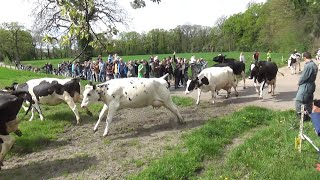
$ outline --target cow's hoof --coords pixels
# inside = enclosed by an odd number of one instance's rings
[[[0,170],[2,165],[3,166],[4,166],[3,162],[1,160],[0,165]]]
[[[271,91],[267,92],[270,94],[271,94]]]
[[[97,129],[93,129],[94,134],[96,131],[97,133],[98,128]]]
[[[246,89],[245,85],[243,88],[244,89]]]
[[[259,96],[259,99],[263,99],[263,97],[261,96]]]
[[[187,123],[183,120],[179,120],[178,123],[182,125]]]
[[[21,137],[22,135],[22,133],[19,129],[14,132],[17,136]]]
[[[240,96],[237,94],[239,93],[235,94],[236,97]]]
[[[91,111],[87,111],[87,113],[89,116],[93,116],[93,113]]]
[[[103,134],[103,138],[104,137],[108,136],[108,133],[104,133],[106,134]]]
[[[275,94],[270,95],[273,96],[275,96]]]

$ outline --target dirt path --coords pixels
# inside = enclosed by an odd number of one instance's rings
[[[246,80],[247,89],[243,89],[243,81],[240,81],[238,84],[239,97],[234,97],[234,91],[232,91],[230,99],[225,99],[224,96],[226,95],[225,91],[220,91],[220,98],[219,95],[216,102],[220,103],[223,102],[230,105],[235,104],[242,107],[242,106],[253,105],[258,106],[265,107],[277,110],[283,110],[294,109],[294,101],[296,94],[298,86],[297,85],[301,72],[297,71],[297,74],[291,75],[291,71],[288,67],[283,67],[278,70],[285,75],[283,76],[278,72],[275,93],[274,97],[267,93],[268,90],[266,88],[263,94],[263,99],[259,99],[257,94],[253,85],[253,80],[247,79]],[[200,103],[204,101],[211,101],[211,93],[202,93],[200,99]],[[180,91],[175,91],[171,94],[184,96],[184,90],[178,90]],[[193,91],[189,96],[197,100],[197,91]],[[315,98],[320,98],[320,91],[316,90],[315,94]],[[318,73],[316,84],[320,84],[320,73]],[[301,63],[301,71],[303,68],[304,63]],[[218,105],[212,105],[215,107]]]
[[[228,100],[224,98],[225,93],[221,91],[222,96],[218,97],[215,105],[211,104],[210,98],[210,93],[203,93],[201,97],[200,105],[183,108],[179,108],[187,123],[183,125],[178,124],[173,114],[164,108],[154,109],[150,107],[139,109],[133,109],[121,110],[116,116],[110,127],[110,135],[106,138],[102,138],[103,129],[105,124],[101,122],[100,129],[95,133],[91,132],[97,118],[96,114],[93,119],[83,114],[83,125],[79,126],[74,126],[67,130],[62,134],[58,140],[51,143],[45,148],[39,151],[22,156],[15,156],[5,160],[3,170],[0,171],[0,179],[43,179],[124,179],[127,175],[138,172],[148,165],[151,161],[160,157],[168,150],[179,144],[181,135],[203,124],[211,117],[215,117],[225,115],[233,112],[247,105],[254,105],[271,108],[279,110],[293,109],[294,105],[294,99],[296,92],[299,75],[291,75],[289,68],[281,68],[280,70],[285,76],[278,75],[276,91],[276,95],[274,98],[265,91],[263,100],[259,99],[257,94],[254,89],[252,80],[247,80],[248,89],[242,90],[243,81],[239,83],[239,97],[234,97],[234,93]],[[183,89],[172,91],[173,95],[185,96]],[[188,96],[196,98],[196,91]],[[319,91],[315,97],[320,97]],[[317,82],[319,82],[319,76]]]

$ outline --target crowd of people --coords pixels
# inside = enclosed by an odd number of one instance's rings
[[[169,56],[160,60],[158,56],[152,56],[147,60],[143,59],[139,60],[130,60],[126,62],[120,57],[116,54],[112,55],[110,53],[105,61],[100,54],[96,60],[91,59],[81,62],[77,60],[73,61],[64,61],[58,64],[57,68],[54,68],[51,63],[47,63],[42,67],[42,71],[48,74],[52,74],[59,75],[67,77],[79,77],[91,81],[100,82],[104,82],[111,79],[124,78],[130,77],[149,78],[157,78],[162,76],[168,73],[169,75],[167,78],[168,81],[173,84],[175,88],[184,87],[188,78],[196,78],[197,74],[203,69],[207,67],[207,62],[202,58],[196,59],[196,57],[192,56],[189,62],[186,58],[176,57],[174,52],[173,57]],[[188,76],[188,72],[189,68],[191,72],[191,77]]]

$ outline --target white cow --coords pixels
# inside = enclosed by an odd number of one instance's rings
[[[167,74],[160,78],[135,78],[113,79],[101,84],[95,85],[90,84],[86,85],[83,94],[84,97],[81,106],[82,108],[87,107],[91,103],[100,101],[104,103],[104,105],[99,115],[99,119],[94,127],[94,131],[97,131],[99,124],[101,120],[106,115],[107,109],[108,111],[106,122],[106,126],[103,135],[105,137],[108,133],[109,126],[116,111],[120,109],[131,108],[138,108],[145,107],[151,105],[154,107],[159,107],[164,106],[177,116],[180,123],[183,123],[183,118],[180,114],[176,106],[173,102],[170,95],[169,86],[168,82],[164,78],[168,76]]]
[[[72,79],[45,78],[35,79],[30,80],[25,83],[21,84],[14,83],[12,88],[18,91],[25,91],[29,92],[32,96],[33,101],[35,102],[32,108],[32,114],[29,121],[33,121],[34,113],[35,108],[38,112],[41,120],[45,119],[44,118],[39,104],[54,105],[64,103],[68,104],[71,109],[76,116],[77,124],[81,123],[80,122],[80,118],[78,110],[77,110],[75,102],[81,101],[80,94],[80,79],[76,78]],[[92,115],[88,110],[87,108],[87,114]]]
[[[211,91],[213,100],[212,103],[214,103],[215,91],[220,91],[218,90],[223,89],[227,91],[227,95],[226,96],[228,99],[231,87],[233,87],[235,91],[235,95],[238,96],[238,91],[237,93],[235,79],[233,71],[230,67],[226,66],[228,67],[215,67],[207,68],[201,71],[198,75],[196,79],[187,81],[187,87],[185,93],[185,94],[189,94],[190,92],[196,88],[198,88],[198,95],[196,104],[199,104],[201,92],[206,92]]]

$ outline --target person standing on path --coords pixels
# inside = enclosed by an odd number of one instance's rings
[[[310,52],[306,52],[304,53],[303,54],[303,58],[305,62],[304,68],[300,77],[298,84],[298,90],[296,95],[295,104],[297,114],[300,116],[301,112],[301,105],[304,105],[308,113],[311,113],[312,109],[312,104],[316,87],[315,81],[317,76],[318,70],[317,65],[313,62],[312,57]]]
[[[270,48],[267,54],[267,61],[271,62],[271,51]]]

